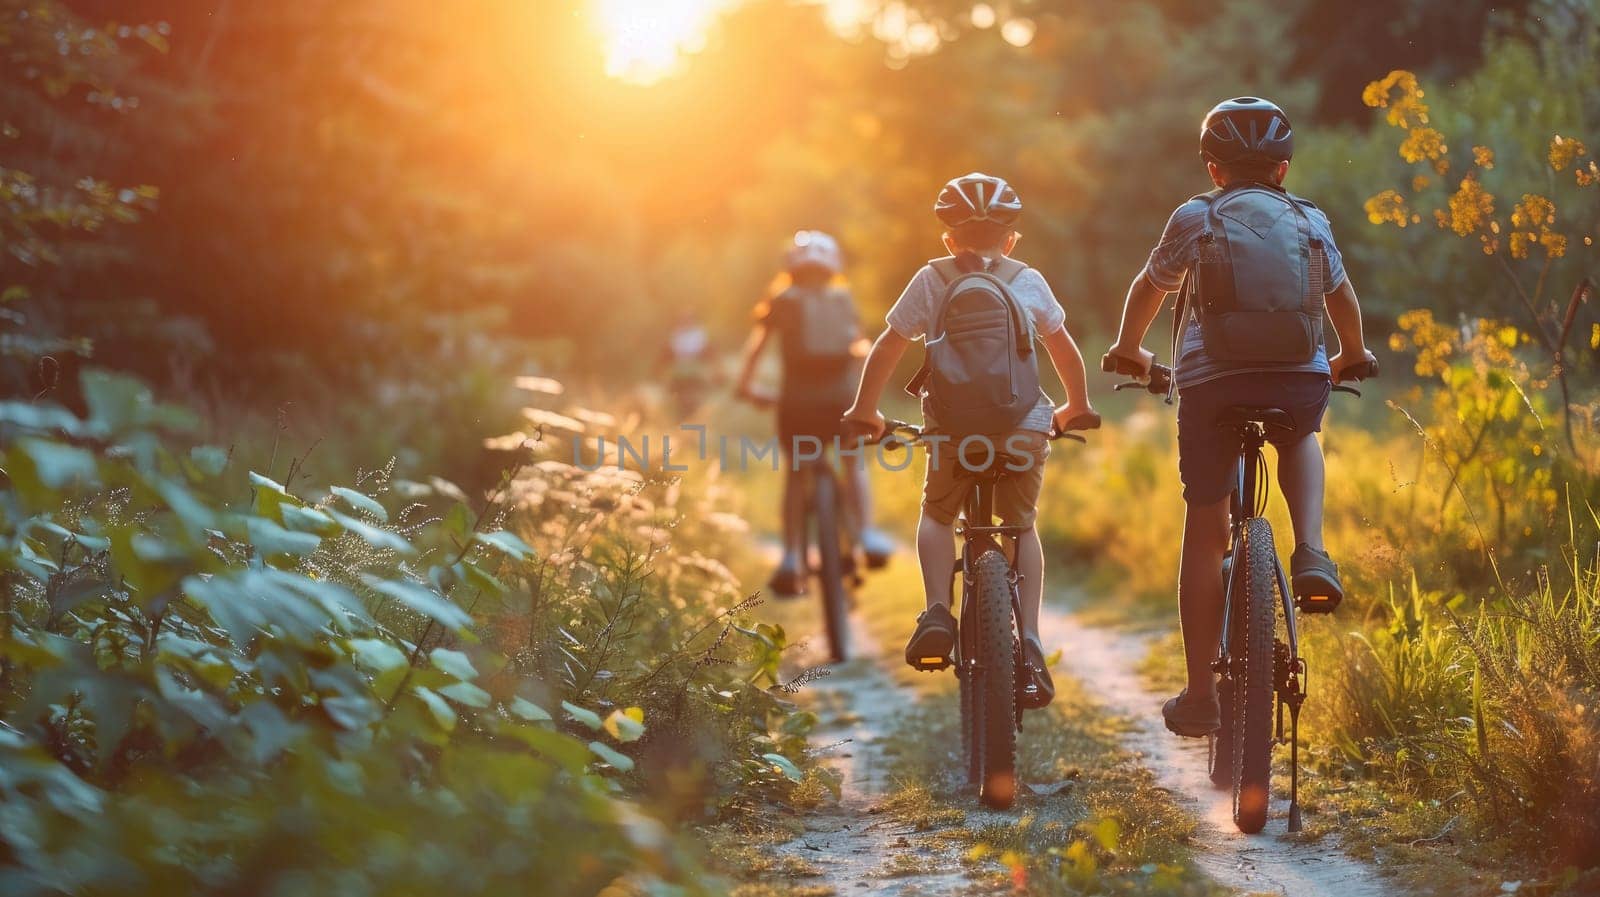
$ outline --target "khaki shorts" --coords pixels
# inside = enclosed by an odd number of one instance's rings
[[[1006,526],[1033,526],[1042,483],[1044,463],[1049,453],[1049,443],[1045,434],[1031,431],[1017,431],[1009,436],[987,439],[987,446],[993,446],[993,469],[1004,474],[996,485],[994,496],[995,516]],[[989,457],[989,449],[974,436],[967,439],[967,461],[963,463],[958,442],[952,441],[929,444],[922,507],[927,516],[942,524],[951,524],[963,510],[976,479],[985,475],[983,464]]]

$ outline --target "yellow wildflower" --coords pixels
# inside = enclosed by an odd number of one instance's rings
[[[1524,194],[1521,202],[1515,205],[1512,214],[1511,219],[1513,226],[1530,228],[1541,227],[1553,223],[1555,210],[1553,203],[1546,197],[1536,194]]]
[[[1391,126],[1409,128],[1413,119],[1422,124],[1428,124],[1428,107],[1422,100],[1424,92],[1420,89],[1415,74],[1405,70],[1393,70],[1385,78],[1369,83],[1363,91],[1363,103],[1372,108],[1388,108],[1387,121]]]
[[[1474,162],[1478,167],[1491,170],[1494,166],[1494,153],[1491,148],[1483,146],[1473,146]]]
[[[1439,159],[1448,152],[1442,133],[1430,127],[1420,127],[1409,130],[1407,137],[1400,145],[1399,152],[1405,161],[1413,163],[1425,160],[1433,161]]]
[[[1374,224],[1393,223],[1402,228],[1407,226],[1410,216],[1403,196],[1393,189],[1387,189],[1367,200],[1364,206],[1369,221]]]
[[[1420,192],[1428,187],[1431,183],[1431,179],[1427,176],[1423,174],[1417,174],[1412,181],[1412,188],[1413,192]]]
[[[1528,232],[1517,231],[1510,234],[1509,241],[1510,252],[1513,258],[1520,259],[1526,258],[1528,254],[1528,248],[1531,241],[1536,239],[1536,235]]]
[[[1558,172],[1566,170],[1578,157],[1587,154],[1587,149],[1582,142],[1572,138],[1565,138],[1558,134],[1553,137],[1549,147],[1548,158],[1553,169]]]
[[[1566,235],[1547,230],[1539,235],[1539,242],[1544,248],[1548,258],[1559,258],[1565,255],[1567,240]]]
[[[1457,235],[1466,236],[1484,227],[1493,215],[1493,198],[1474,177],[1469,176],[1461,181],[1459,188],[1449,199],[1449,226]],[[1441,222],[1447,219],[1440,215]]]
[[[1600,322],[1592,325],[1591,337],[1589,342],[1591,349],[1600,349]]]

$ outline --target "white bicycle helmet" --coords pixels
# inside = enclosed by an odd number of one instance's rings
[[[785,252],[785,263],[789,271],[811,266],[823,268],[836,274],[842,271],[842,258],[840,248],[836,240],[827,233],[816,230],[802,230],[795,233],[791,247]]]
[[[934,211],[944,226],[952,228],[972,222],[984,221],[1008,227],[1014,225],[1022,211],[1022,204],[1019,196],[1004,179],[977,172],[973,172],[951,180],[943,187],[936,200]]]

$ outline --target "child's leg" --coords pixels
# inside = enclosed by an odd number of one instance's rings
[[[917,533],[917,553],[924,583],[927,608],[942,604],[948,611],[952,600],[951,589],[956,556],[953,523],[941,523],[924,510],[920,518]]]
[[[806,501],[805,482],[806,472],[790,462],[787,452],[785,452],[783,467],[785,474],[784,491],[782,505],[784,566],[797,566],[802,562],[805,540],[805,505]]]
[[[1193,698],[1208,698],[1214,695],[1215,685],[1211,663],[1216,657],[1221,634],[1224,592],[1221,576],[1221,561],[1227,549],[1229,517],[1229,498],[1211,504],[1187,506],[1180,564],[1179,598],[1181,622],[1186,660],[1188,693]]]
[[[1031,528],[1017,539],[1015,567],[1022,580],[1020,585],[1021,625],[1023,636],[1038,639],[1040,611],[1043,591],[1043,569],[1044,561],[1042,547],[1036,528]]]
[[[1323,520],[1325,475],[1324,460],[1319,441],[1314,434],[1309,434],[1292,445],[1278,447],[1278,479],[1291,517],[1296,545],[1304,544],[1318,550],[1324,550],[1323,535]]]

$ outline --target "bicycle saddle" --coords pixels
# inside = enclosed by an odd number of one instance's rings
[[[1296,428],[1293,416],[1286,410],[1274,407],[1241,405],[1228,408],[1221,416],[1220,423],[1231,428],[1236,428],[1250,422],[1261,423],[1268,432],[1279,432],[1292,433]]]
[[[980,446],[969,447],[962,461],[961,473],[977,478],[997,480],[1030,468],[1039,461],[1030,455],[1005,451],[1001,446],[996,445],[992,457],[989,450]]]

